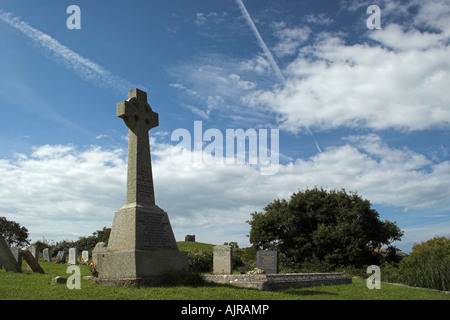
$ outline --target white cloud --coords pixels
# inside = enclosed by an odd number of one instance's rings
[[[0,161],[0,189],[4,196],[0,202],[0,214],[20,223],[29,229],[34,241],[40,240],[43,235],[48,239],[59,240],[82,236],[86,236],[108,224],[114,212],[122,204],[120,199],[125,199],[126,169],[122,150],[105,151],[96,146],[81,152],[71,145],[61,146],[44,145],[39,147],[35,147],[30,155],[19,154],[13,159]]]
[[[406,209],[435,210],[449,207],[450,191],[447,184],[450,179],[450,161],[435,163],[421,154],[405,149],[390,148],[376,135],[348,137],[345,145],[329,148],[309,159],[299,159],[279,166],[278,174],[271,176],[261,175],[258,167],[251,165],[196,163],[191,154],[186,155],[186,161],[178,162],[172,161],[172,152],[175,146],[161,143],[155,139],[151,140],[156,203],[168,213],[177,239],[183,239],[185,234],[197,234],[198,241],[221,244],[225,241],[239,241],[242,245],[247,243],[248,226],[245,222],[253,211],[258,211],[275,198],[287,198],[299,189],[317,186],[332,189],[344,188],[348,191],[356,191],[373,204]],[[18,155],[13,159],[0,159],[0,191],[3,196],[0,200],[0,214],[29,228],[33,240],[39,240],[43,236],[48,239],[59,240],[89,235],[104,226],[111,226],[114,213],[125,203],[126,167],[124,150],[104,150],[98,146],[82,151],[71,145],[59,146],[46,145],[34,148],[30,155]]]
[[[333,21],[333,19],[329,17],[325,16],[327,15],[322,13],[317,15],[312,14],[308,14],[305,18],[305,22],[306,21],[309,23],[320,25],[330,25]]]
[[[277,29],[275,34],[280,40],[276,45],[273,50],[278,57],[282,57],[291,55],[296,54],[299,48],[309,37],[311,30],[307,27],[286,28],[283,24],[277,24]]]
[[[270,107],[279,114],[282,128],[296,133],[309,126],[315,130],[344,127],[356,128],[363,127],[378,130],[390,128],[405,130],[421,130],[436,126],[448,126],[450,122],[450,95],[445,85],[450,82],[450,47],[442,44],[440,37],[415,30],[405,32],[393,25],[383,30],[374,32],[372,38],[378,40],[385,45],[391,45],[402,50],[396,51],[386,48],[364,44],[345,45],[343,39],[332,36],[323,36],[312,45],[302,48],[298,57],[286,67],[286,84],[283,89],[259,90],[246,97],[253,107],[260,105]]]
[[[273,116],[268,113],[269,108],[264,109],[259,106],[251,109],[244,99],[248,94],[254,91],[258,84],[253,78],[256,69],[262,72],[269,64],[264,65],[264,59],[257,58],[243,62],[234,60],[220,55],[209,55],[204,57],[200,57],[199,61],[182,65],[172,68],[170,72],[179,79],[169,86],[178,91],[181,95],[180,104],[194,113],[204,119],[215,119],[219,117],[238,123],[241,128],[245,120],[245,127],[249,123],[254,126],[257,124],[272,122]]]
[[[241,1],[237,2],[260,43],[264,56],[258,55],[253,58],[239,61],[217,55],[210,55],[195,63],[187,64],[177,68],[178,80],[183,85],[190,98],[198,99],[189,103],[210,116],[232,114],[241,119],[253,119],[253,115],[245,112],[261,110],[272,117],[263,122],[277,122],[280,128],[294,133],[342,128],[380,130],[393,129],[403,132],[429,129],[439,127],[447,128],[450,123],[450,91],[446,88],[450,80],[450,7],[435,1],[417,2],[406,5],[399,2],[382,2],[383,30],[362,29],[363,39],[354,45],[346,42],[348,34],[337,31],[333,33],[323,32],[312,34],[308,26],[288,27],[284,21],[272,24],[275,35],[279,40],[273,47],[276,56],[292,58],[280,75],[286,85],[280,86],[276,78],[270,77],[271,69],[278,67],[274,59],[269,59],[266,51],[270,52],[258,32]],[[354,6],[362,7],[360,2],[343,2],[343,8],[349,10]],[[405,25],[389,22],[396,17],[401,17]],[[213,96],[218,103],[209,103]],[[228,112],[219,114],[223,109]],[[187,91],[195,92],[196,96]]]
[[[197,26],[198,27],[202,27],[209,22],[213,21],[216,25],[220,23],[226,18],[228,14],[225,12],[218,13],[216,12],[202,13],[204,12],[197,12],[196,15],[195,21],[194,21]]]

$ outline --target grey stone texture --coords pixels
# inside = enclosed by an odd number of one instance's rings
[[[0,235],[0,263],[6,271],[19,272],[21,272],[21,266],[19,266],[17,261],[14,256],[9,246],[4,239]]]
[[[51,260],[51,252],[49,248],[45,248],[45,250],[44,248],[42,252],[43,254],[43,260],[46,261],[50,262]]]
[[[233,273],[232,256],[232,247],[227,245],[218,245],[213,248],[213,273],[216,274],[231,274]]]
[[[249,288],[265,291],[273,291],[291,288],[301,288],[314,286],[352,284],[352,278],[342,273],[288,273],[286,274],[232,274],[222,275],[206,274],[201,276],[206,282],[221,283],[225,283],[240,287]]]
[[[65,252],[62,250],[60,250],[60,252],[59,250],[55,259],[55,262],[62,263],[66,262],[65,261]]]
[[[98,242],[94,248],[92,252],[92,263],[95,263],[93,264],[98,265],[98,255],[105,253],[107,250],[107,244],[104,242]]]
[[[89,251],[85,250],[83,250],[81,256],[83,264],[84,263],[88,263],[89,259]]]
[[[17,263],[18,267],[21,271],[22,269],[22,260],[23,260],[21,251],[20,247],[14,246],[10,248],[10,249]]]
[[[28,250],[31,254],[34,259],[35,259],[37,263],[39,259],[39,252],[37,246],[33,245],[32,245],[28,247]],[[33,270],[31,266],[30,266],[27,261],[27,270]]]
[[[128,161],[126,204],[120,209],[115,214],[108,243],[107,251],[97,255],[99,276],[96,282],[103,283],[114,283],[123,285],[135,283],[156,284],[169,272],[180,272],[188,269],[187,252],[179,252],[167,213],[155,204],[155,198],[151,162],[149,138],[149,130],[159,125],[158,114],[153,111],[147,101],[147,93],[138,89],[134,89],[129,92],[129,99],[117,103],[117,116],[123,119],[129,130]]]
[[[30,268],[33,272],[38,272],[43,274],[44,272],[44,271],[40,265],[37,260],[32,254],[30,250],[26,249],[25,250],[21,250],[21,251],[23,258],[26,262]]]
[[[78,264],[77,257],[77,248],[69,248],[68,263],[69,264],[76,265]]]
[[[256,267],[259,269],[263,270],[265,274],[277,274],[279,271],[279,258],[278,260],[279,255],[277,251],[275,250],[261,250],[257,252]]]

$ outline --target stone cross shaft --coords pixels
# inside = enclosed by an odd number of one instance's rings
[[[127,205],[133,204],[142,206],[151,205],[155,205],[155,197],[154,193],[149,140],[149,130],[159,125],[158,113],[154,113],[147,101],[147,93],[138,89],[134,89],[129,92],[129,99],[117,103],[117,117],[122,118],[129,129],[128,162],[127,187]]]

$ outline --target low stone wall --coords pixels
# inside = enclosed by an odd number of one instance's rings
[[[241,287],[251,288],[268,291],[279,290],[290,288],[299,288],[325,285],[329,285],[352,284],[352,278],[342,273],[288,273],[286,274],[219,274],[221,275],[213,274],[202,275],[203,279],[208,282],[229,284]]]

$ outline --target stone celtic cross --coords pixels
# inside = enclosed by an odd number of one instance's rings
[[[140,206],[155,205],[155,201],[149,139],[149,130],[159,125],[158,114],[153,111],[147,101],[147,93],[138,89],[134,89],[129,92],[129,99],[117,103],[117,117],[122,118],[129,129],[128,162],[127,187],[127,205],[135,205]]]
[[[127,203],[115,213],[108,242],[107,250],[95,255],[98,263],[98,283],[125,285],[136,283],[153,285],[163,283],[170,272],[182,272],[188,270],[188,263],[187,252],[180,252],[167,213],[155,204],[149,137],[149,130],[159,125],[158,114],[153,111],[147,101],[147,94],[139,89],[129,91],[129,99],[117,103],[117,116],[123,119],[129,130],[127,193]]]

